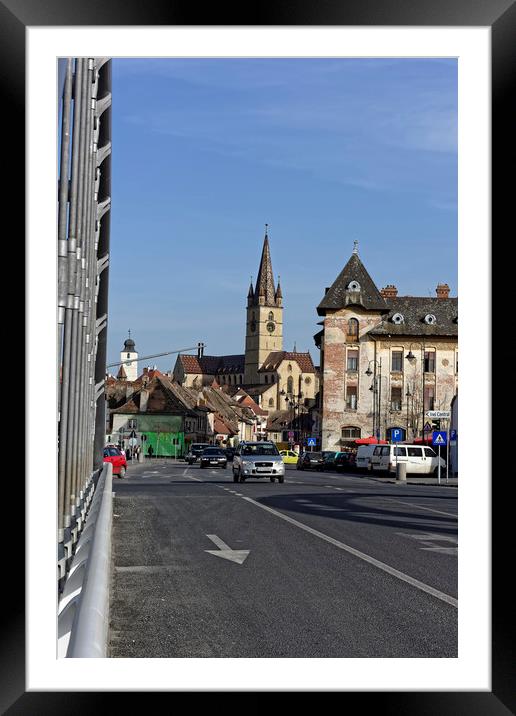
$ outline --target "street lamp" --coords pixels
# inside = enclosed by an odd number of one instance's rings
[[[425,368],[424,364],[425,356],[425,342],[424,338],[422,342],[415,342],[416,345],[420,345],[421,349],[421,395],[421,400],[422,422],[421,429],[422,443],[424,443],[424,430],[425,408],[424,392],[425,386]],[[409,350],[408,354],[405,357],[409,362],[416,359],[411,349],[414,343],[410,343]]]
[[[406,396],[407,410],[406,433],[406,439],[408,442],[409,428],[409,398],[410,398],[412,394],[410,392],[408,385],[407,386]]]
[[[297,395],[293,393],[287,394],[283,388],[280,392],[280,395],[284,396],[286,405],[289,408],[291,413],[289,422],[291,430],[294,434],[294,444],[296,441],[296,433],[295,429],[296,415],[296,408],[298,411],[298,423],[299,421],[299,416],[300,400],[303,396],[303,393],[300,391]]]
[[[368,376],[373,375],[373,382],[370,389],[373,393],[373,434],[377,439],[381,439],[381,358],[377,359],[371,359],[368,364],[368,369],[364,372]],[[370,368],[372,362],[374,365],[374,373]],[[377,366],[378,368],[378,376],[377,373]]]

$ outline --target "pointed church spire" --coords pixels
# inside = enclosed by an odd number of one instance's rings
[[[268,235],[268,224],[266,224],[266,230],[257,280],[255,291],[255,297],[257,297],[257,303],[264,305],[275,305],[275,292],[270,251]]]
[[[280,277],[278,274],[278,282],[276,290],[275,295],[276,302],[280,305],[280,303],[278,303],[278,299],[282,299],[282,293],[280,283]]]
[[[249,289],[248,294],[248,298],[252,298],[254,295],[253,284],[252,275]]]

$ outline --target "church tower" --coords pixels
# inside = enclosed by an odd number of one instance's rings
[[[282,295],[279,280],[276,289],[274,283],[268,235],[266,224],[266,230],[257,280],[254,289],[251,279],[247,300],[247,314],[244,383],[249,384],[256,384],[260,382],[258,371],[271,351],[283,351],[282,334],[283,318]]]
[[[137,379],[138,375],[138,354],[136,351],[134,342],[131,338],[130,331],[129,329],[129,337],[125,340],[123,349],[120,354],[120,361],[128,361],[121,364],[125,372],[127,381],[133,381]]]

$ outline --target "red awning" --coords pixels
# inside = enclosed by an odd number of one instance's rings
[[[357,444],[388,444],[386,440],[380,440],[372,436],[369,437],[356,439],[355,442]]]
[[[412,444],[428,443],[432,443],[433,439],[432,436],[427,436],[429,437],[425,437],[424,440],[421,437],[417,437],[413,439]]]

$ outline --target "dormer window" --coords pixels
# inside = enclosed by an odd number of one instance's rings
[[[356,281],[354,280],[350,282],[347,287],[347,290],[352,291],[360,291],[360,284]]]
[[[404,316],[400,313],[395,313],[392,317],[392,319],[391,319],[394,324],[399,325],[404,323]]]
[[[436,323],[436,319],[435,315],[431,314],[427,314],[424,319],[424,322],[429,325],[432,325]]]

